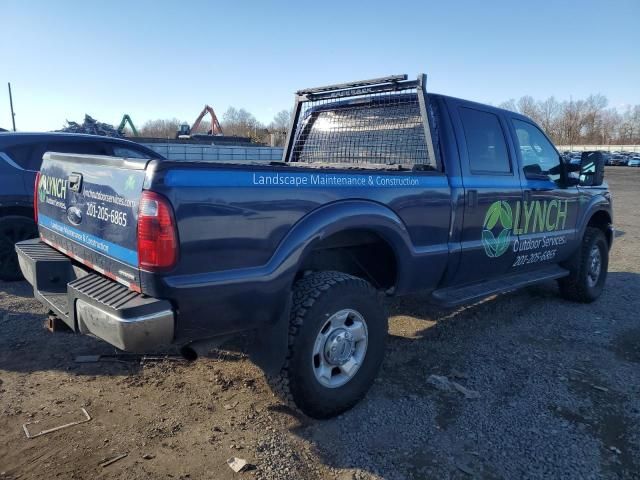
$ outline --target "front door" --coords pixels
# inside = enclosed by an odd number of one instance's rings
[[[460,260],[453,284],[462,285],[503,275],[511,271],[515,260],[513,245],[517,238],[513,229],[516,209],[522,198],[522,192],[513,143],[508,134],[508,128],[499,111],[455,100],[448,99],[457,139],[461,161],[462,181],[465,192],[465,200]]]
[[[555,263],[566,260],[573,250],[579,207],[579,193],[576,186],[566,186],[562,174],[561,157],[553,145],[537,126],[521,118],[511,118],[509,127],[517,144],[517,153],[523,190],[523,201],[516,211],[517,224],[513,228],[518,237],[518,241],[514,246],[516,256],[514,266],[520,269],[533,269],[544,264]]]

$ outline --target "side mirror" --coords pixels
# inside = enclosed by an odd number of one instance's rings
[[[533,164],[527,165],[523,167],[523,171],[527,179],[532,180],[549,180],[549,176],[543,173],[541,168],[539,164],[535,163]]]
[[[580,173],[580,185],[585,186],[597,186],[602,185],[604,178],[604,155],[600,152],[583,152],[581,156]]]

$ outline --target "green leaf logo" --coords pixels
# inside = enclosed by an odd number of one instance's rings
[[[46,181],[47,179],[45,175],[41,175],[39,180],[38,189],[38,196],[40,200],[41,201],[45,201],[47,193],[46,186]]]
[[[486,213],[483,225],[482,236],[481,240],[487,256],[494,258],[502,255],[508,250],[510,243],[510,238],[513,225],[513,215],[512,210],[508,202],[504,201],[496,201],[490,205]]]

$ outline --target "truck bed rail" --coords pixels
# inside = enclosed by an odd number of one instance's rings
[[[303,95],[323,92],[347,89],[350,88],[382,84],[395,83],[409,79],[407,74],[403,74],[401,75],[395,75],[366,80],[330,85],[327,86],[310,88],[297,91],[297,95]]]

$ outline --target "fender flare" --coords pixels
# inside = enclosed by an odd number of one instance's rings
[[[578,239],[581,239],[584,235],[588,224],[592,217],[599,212],[605,212],[612,223],[613,217],[611,209],[611,203],[604,196],[600,196],[593,197],[584,209],[578,221],[576,230],[578,234]]]
[[[304,260],[316,244],[332,235],[343,231],[357,229],[369,230],[376,233],[388,243],[394,254],[397,266],[397,289],[402,287],[403,273],[408,272],[413,254],[413,246],[406,226],[397,214],[387,207],[375,202],[363,200],[347,200],[327,204],[307,214],[294,225],[280,243],[269,263],[273,265],[285,275],[289,275],[291,285],[298,270]]]

